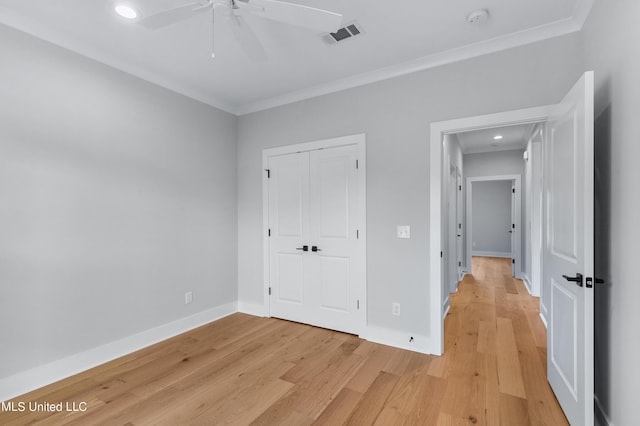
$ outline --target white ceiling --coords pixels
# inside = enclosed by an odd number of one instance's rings
[[[578,30],[582,26],[593,0],[409,0],[402,1],[362,0],[287,0],[300,4],[334,11],[344,16],[343,24],[358,20],[366,34],[333,46],[324,43],[317,32],[250,16],[245,19],[265,46],[268,56],[266,62],[251,62],[240,49],[226,21],[218,20],[216,24],[216,59],[211,59],[211,16],[206,13],[158,30],[150,30],[131,22],[126,22],[114,13],[112,0],[0,0],[0,22],[21,30],[152,82],[236,114],[242,114],[462,59]],[[129,0],[146,15],[193,1],[189,0]],[[473,26],[466,23],[466,15],[479,8],[486,8],[491,16],[485,25]]]
[[[532,135],[534,127],[538,124],[533,123],[494,128],[477,130],[459,133],[455,134],[458,138],[463,154],[479,153],[510,150],[521,149],[525,149],[529,137]],[[498,140],[493,139],[498,135],[502,136],[502,139]]]

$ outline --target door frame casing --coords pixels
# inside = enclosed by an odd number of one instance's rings
[[[366,134],[362,133],[334,138],[264,149],[262,153],[263,179],[262,192],[263,222],[263,312],[266,317],[271,317],[270,306],[270,270],[269,235],[269,191],[268,166],[270,157],[296,153],[313,151],[351,145],[356,146],[358,162],[358,213],[357,217],[358,227],[358,254],[360,258],[358,276],[360,281],[357,285],[359,289],[359,306],[357,318],[357,329],[359,335],[365,333],[367,322],[367,287],[366,262]]]
[[[466,227],[467,231],[466,238],[466,248],[465,259],[470,273],[472,273],[471,269],[473,224],[472,218],[473,208],[472,198],[473,182],[506,181],[514,182],[515,188],[515,203],[513,215],[515,218],[514,222],[516,231],[514,237],[515,242],[511,252],[513,257],[514,251],[516,255],[515,270],[515,278],[522,278],[522,255],[521,234],[522,230],[521,187],[521,175],[515,174],[513,175],[503,175],[479,177],[470,177],[466,179]]]
[[[429,189],[429,257],[428,262],[429,266],[430,308],[429,320],[430,326],[430,353],[437,355],[442,355],[444,347],[444,322],[442,308],[443,273],[440,262],[440,254],[443,250],[442,243],[442,227],[443,223],[442,212],[443,152],[442,144],[444,135],[468,131],[520,124],[544,122],[549,118],[555,105],[543,106],[475,116],[431,123],[430,128],[429,150],[430,158]]]

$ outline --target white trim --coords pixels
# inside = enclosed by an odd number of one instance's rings
[[[520,278],[521,278],[529,294],[532,295],[532,285],[530,280],[527,274],[526,273],[522,273]]]
[[[444,301],[442,305],[443,317],[443,321],[446,316],[446,315],[450,308],[450,294],[452,293],[449,293]]]
[[[443,316],[442,320],[444,321],[447,315],[450,310],[450,297],[449,295],[443,304]]]
[[[429,211],[429,279],[431,307],[429,317],[432,354],[441,355],[444,347],[443,334],[442,307],[440,302],[442,298],[442,273],[440,261],[442,227],[441,214],[442,202],[441,198],[442,170],[442,141],[443,135],[463,131],[497,127],[502,126],[546,121],[552,111],[553,106],[544,106],[450,120],[432,123],[430,127],[430,137],[429,141],[430,153],[429,198],[430,202]]]
[[[427,354],[431,353],[430,347],[431,347],[429,337],[420,334],[368,325],[365,333],[359,337],[372,342],[407,350]],[[409,340],[413,337],[413,341]]]
[[[394,65],[364,73],[257,101],[238,105],[219,99],[212,95],[189,87],[178,81],[129,62],[107,51],[98,52],[84,40],[65,35],[63,31],[57,30],[20,15],[5,7],[1,7],[0,22],[24,32],[152,83],[235,115],[243,115],[351,88],[357,87],[484,55],[579,31],[582,27],[593,4],[593,0],[578,1],[571,17],[524,30],[475,43]]]
[[[588,8],[577,9],[575,13],[579,13],[579,19],[569,18],[536,27],[490,39],[390,66],[307,88],[262,100],[244,104],[235,109],[237,115],[244,115],[344,90],[398,77],[432,68],[481,56],[572,33],[580,30],[591,7],[589,4]]]
[[[268,170],[269,158],[274,156],[352,145],[357,146],[358,172],[359,211],[358,224],[360,254],[363,260],[362,265],[359,302],[359,310],[357,330],[359,336],[367,327],[367,281],[366,260],[367,256],[366,207],[366,133],[357,134],[272,148],[263,149],[262,158],[263,169]],[[264,283],[263,290],[263,307],[262,311],[266,317],[270,317],[269,279],[270,275],[269,240],[268,234],[269,226],[269,208],[268,204],[269,194],[269,186],[266,172],[263,177],[263,279]]]
[[[6,401],[34,390],[108,362],[214,321],[237,312],[237,302],[232,302],[150,329],[61,359],[5,378],[0,379],[0,401]]]
[[[94,47],[89,44],[85,39],[67,36],[64,32],[42,24],[28,17],[23,16],[4,6],[0,6],[0,22],[25,33],[93,60],[151,83],[229,113],[237,115],[239,111],[237,107],[228,102],[223,101],[202,91],[184,84],[178,80],[168,78],[161,72],[155,72],[122,58],[115,54],[106,51],[96,52]]]
[[[512,254],[507,252],[500,252],[484,251],[480,251],[474,250],[471,252],[471,256],[486,257],[510,258],[511,258]]]
[[[594,395],[595,409],[595,417],[598,425],[601,426],[614,426],[614,425],[607,414],[602,407],[602,406],[597,395]]]
[[[250,302],[238,301],[238,312],[244,313],[250,315],[261,317],[265,317],[269,315],[265,312],[264,308],[264,304]]]
[[[545,316],[541,311],[539,315],[541,319],[543,324],[545,327],[545,329],[548,329],[548,326],[547,321]]]

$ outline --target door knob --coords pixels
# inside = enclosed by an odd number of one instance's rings
[[[300,250],[306,252],[308,251],[308,245],[303,245],[302,247],[296,248],[296,250]]]
[[[574,282],[579,286],[582,287],[583,285],[583,275],[579,273],[577,273],[575,277],[570,277],[566,275],[562,275],[567,281]]]
[[[317,252],[322,250],[320,249],[316,246],[312,246],[311,249],[312,252]]]

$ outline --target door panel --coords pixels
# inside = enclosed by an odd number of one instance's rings
[[[547,125],[547,135],[544,150],[544,219],[545,239],[543,249],[543,287],[550,290],[547,363],[548,379],[558,400],[571,424],[592,425],[594,421],[593,322],[593,288],[588,288],[586,280],[582,280],[582,287],[566,278],[588,277],[593,281],[593,72],[585,74],[556,108]]]
[[[309,278],[305,273],[306,263],[305,252],[298,250],[309,237],[308,221],[309,211],[308,186],[309,166],[308,153],[296,153],[270,158],[269,163],[271,177],[269,181],[270,187],[268,199],[269,204],[270,238],[270,282],[278,284],[272,287],[270,309],[272,316],[293,315],[300,315],[304,313],[307,293],[305,286]]]
[[[306,172],[305,167],[299,157],[305,157],[300,155],[296,155],[291,158],[279,158],[279,166],[277,166],[278,176],[274,176],[274,181],[277,186],[274,199],[275,206],[274,212],[277,212],[277,225],[275,229],[279,237],[302,237],[303,233],[303,216],[305,208],[305,194],[303,194],[303,189],[306,184],[304,177]]]
[[[329,157],[320,158],[312,157],[317,161],[318,185],[318,201],[314,204],[318,210],[317,218],[320,238],[333,238],[344,239],[348,238],[349,224],[349,173],[353,167],[348,156],[333,155]]]
[[[278,281],[279,285],[277,289],[277,297],[279,301],[290,302],[299,304],[303,304],[303,287],[304,277],[303,270],[304,270],[302,254],[277,253],[276,271],[274,277]]]
[[[578,214],[576,202],[578,160],[578,143],[575,129],[578,124],[576,106],[574,105],[560,118],[551,130],[551,136],[549,144],[552,164],[551,173],[549,177],[550,183],[555,189],[551,194],[550,206],[553,210],[550,216],[550,235],[551,249],[554,255],[563,257],[570,262],[577,264],[577,237],[576,228],[578,224]]]
[[[359,296],[364,290],[364,280],[358,275],[364,273],[364,260],[358,249],[357,222],[359,211],[358,175],[356,163],[358,149],[356,145],[348,145],[274,157],[269,159],[269,227],[273,226],[269,240],[270,285],[272,289],[270,301],[270,316],[292,320],[351,333],[357,333],[361,318],[358,313],[359,307]]]
[[[348,312],[350,304],[350,282],[349,259],[341,257],[322,256],[319,260],[320,266],[321,308],[339,310],[344,312]]]

